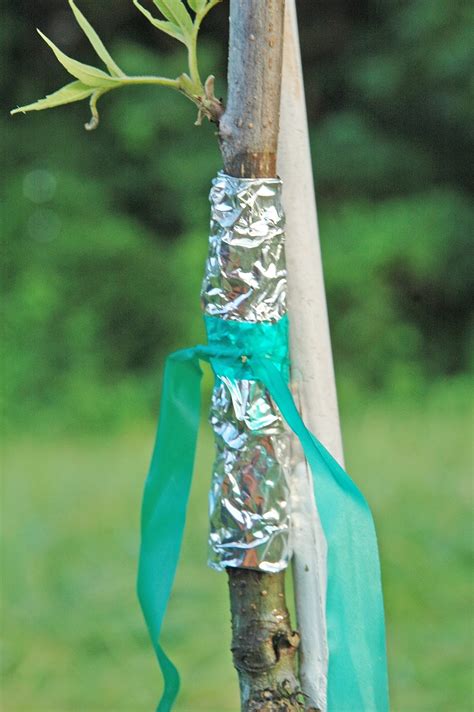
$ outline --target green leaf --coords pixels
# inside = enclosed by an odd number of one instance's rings
[[[197,13],[203,10],[206,5],[207,1],[208,0],[188,0],[188,4],[192,10],[196,13]]]
[[[103,71],[89,65],[77,61],[69,57],[64,53],[38,29],[39,34],[50,47],[59,61],[71,75],[75,77],[85,84],[92,87],[114,86],[119,80],[110,76]]]
[[[86,85],[79,81],[75,81],[68,84],[52,94],[46,96],[46,97],[28,105],[16,108],[10,112],[12,115],[18,113],[25,113],[29,111],[36,111],[51,108],[62,105],[82,100],[90,96],[95,90],[91,87]]]
[[[153,25],[167,34],[173,37],[186,45],[186,39],[180,27],[171,22],[158,20],[152,16],[150,12],[139,3],[138,0],[133,0],[134,4],[137,8],[149,21]]]
[[[166,5],[168,12],[174,16],[174,22],[179,25],[185,34],[190,34],[193,29],[193,22],[182,0],[160,0],[160,4]]]
[[[69,0],[69,4],[79,25],[87,37],[99,57],[104,63],[111,74],[120,77],[125,76],[123,72],[115,62],[105,47],[102,41],[99,37],[94,29],[82,13],[75,4],[74,0]]]
[[[165,18],[174,24],[178,24],[175,15],[170,10],[167,5],[166,0],[153,0],[155,5]]]

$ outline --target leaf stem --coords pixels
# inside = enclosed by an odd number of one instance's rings
[[[181,89],[181,83],[179,79],[173,79],[165,77],[153,76],[126,76],[120,79],[120,85],[141,84],[150,84],[166,86],[172,88],[179,90]]]
[[[196,88],[196,94],[203,94],[203,86],[199,71],[197,55],[197,39],[200,27],[203,20],[210,10],[223,0],[211,0],[201,11],[197,12],[194,20],[192,32],[187,43],[188,51],[188,60],[190,76]]]
[[[196,21],[188,44],[188,61],[190,77],[196,88],[196,93],[202,93],[202,83],[199,72],[197,56],[197,38],[199,27]]]
[[[206,6],[196,15],[196,26],[198,30],[202,21],[212,8],[218,4],[223,1],[221,0],[210,0]]]

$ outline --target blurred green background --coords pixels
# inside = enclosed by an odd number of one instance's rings
[[[22,0],[2,3],[1,129],[4,322],[2,346],[4,412],[2,633],[5,640],[2,692],[5,712],[142,711],[153,709],[161,684],[134,595],[140,495],[152,443],[163,359],[167,351],[202,339],[198,293],[207,244],[209,182],[221,164],[212,126],[194,127],[194,107],[165,89],[133,88],[103,98],[100,129],[90,134],[81,128],[89,116],[87,102],[11,119],[7,110],[41,97],[67,82],[66,74],[33,29],[38,26],[72,56],[94,63],[92,52],[72,19],[65,0]],[[471,632],[470,523],[472,410],[469,403],[473,259],[469,247],[474,224],[472,161],[474,105],[469,95],[473,56],[473,10],[470,2],[437,0],[298,0],[302,46],[328,300],[348,468],[372,504],[379,531],[386,601],[393,712],[467,712],[473,709]],[[164,636],[183,673],[184,683],[177,711],[237,712],[237,685],[230,658],[226,579],[206,569],[206,495],[212,458],[211,435],[203,426],[183,558]],[[130,73],[177,74],[184,70],[184,52],[145,22],[128,0],[98,3],[82,0],[81,5],[118,62]],[[218,92],[225,97],[226,7],[220,6],[206,20],[201,43],[202,69],[217,74]]]

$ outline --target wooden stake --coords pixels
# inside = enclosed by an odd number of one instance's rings
[[[286,254],[288,273],[288,292],[290,323],[290,346],[292,366],[292,386],[305,422],[343,466],[343,453],[320,249],[298,31],[295,0],[287,0],[285,16],[280,136],[278,154],[278,172],[283,181],[283,203],[286,214]],[[301,636],[300,661],[300,680],[310,705],[325,712],[328,658],[325,613],[326,571],[326,545],[315,503],[310,473],[301,450],[295,442],[296,463],[292,479],[292,516],[294,549],[293,568],[298,623]]]
[[[283,30],[284,0],[230,0],[230,29],[227,109],[220,121],[219,130],[225,172],[240,177],[275,177],[279,121]],[[228,569],[233,633],[232,647],[234,662],[239,674],[242,710],[246,712],[296,712],[304,709],[295,669],[295,660],[299,637],[292,629],[285,600],[284,585],[284,573],[271,574],[243,569]]]

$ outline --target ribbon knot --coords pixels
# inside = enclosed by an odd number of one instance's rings
[[[275,322],[242,322],[222,319],[218,317],[208,316],[204,317],[209,346],[205,349],[215,349],[216,353],[210,360],[213,369],[217,376],[224,376],[237,379],[255,379],[251,364],[256,358],[271,361],[280,372],[286,382],[289,378],[288,331],[289,330],[287,315]]]

